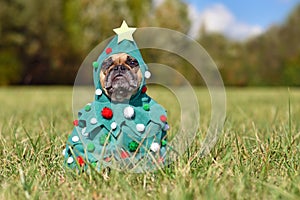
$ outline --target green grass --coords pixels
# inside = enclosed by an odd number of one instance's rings
[[[37,87],[33,88],[17,87],[15,88],[0,88],[0,199],[299,199],[300,195],[300,89],[273,88],[227,89],[227,117],[223,132],[211,154],[201,159],[195,156],[208,125],[210,117],[210,103],[207,92],[203,89],[196,89],[200,101],[201,119],[196,141],[187,152],[176,162],[160,171],[144,174],[128,174],[112,170],[110,174],[105,173],[77,174],[62,167],[63,160],[62,152],[68,135],[72,129],[72,88],[64,87]],[[176,102],[168,92],[155,88],[150,88],[149,93],[169,110],[169,123],[173,126],[178,126],[180,113]]]

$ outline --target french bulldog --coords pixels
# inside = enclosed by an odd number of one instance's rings
[[[142,78],[142,74],[137,60],[129,55],[125,53],[119,53],[111,56],[103,61],[102,66],[100,73],[100,79],[101,85],[104,91],[109,98],[114,102],[121,102],[128,101],[137,91],[140,86]]]
[[[78,112],[77,119],[73,120],[74,127],[66,142],[66,147],[63,152],[65,160],[65,165],[70,168],[84,171],[88,171],[91,167],[97,170],[101,170],[107,167],[113,167],[117,169],[127,170],[140,173],[149,170],[155,170],[158,164],[165,164],[167,152],[167,132],[169,128],[167,121],[167,114],[165,109],[147,94],[146,79],[150,78],[151,74],[143,58],[135,41],[124,37],[118,34],[110,41],[100,54],[97,60],[91,63],[92,67],[95,90],[95,99],[84,106]]]

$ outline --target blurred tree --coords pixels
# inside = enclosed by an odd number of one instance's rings
[[[300,5],[298,5],[283,24],[279,25],[275,25],[270,28],[263,34],[244,42],[238,42],[232,41],[219,34],[205,32],[205,27],[202,27],[199,41],[204,47],[216,62],[222,74],[225,84],[242,86],[249,85],[299,85],[295,77],[300,77],[299,65],[300,63],[298,57],[300,53]]]
[[[68,45],[68,39],[65,35],[61,1],[55,0],[47,3],[37,0],[31,0],[25,1],[13,0],[11,1],[2,1],[1,6],[5,7],[1,15],[1,34],[3,39],[1,42],[1,47],[8,47],[14,50],[16,56],[14,59],[22,63],[22,73],[20,82],[27,84],[53,83],[50,78],[51,74],[57,78],[60,74],[55,72],[55,67],[60,67],[64,64],[63,58],[70,55],[69,52],[72,48]],[[70,81],[69,77],[64,77],[66,82]],[[66,59],[70,62],[72,60]]]
[[[283,85],[296,86],[300,86],[300,53],[299,55],[292,58],[291,58],[284,63],[283,78]]]
[[[100,0],[64,0],[66,1],[54,0],[46,3],[38,0],[30,0],[24,1],[18,0],[0,1],[0,33],[1,37],[0,46],[0,61],[1,71],[8,71],[2,74],[2,84],[16,83],[29,84],[52,84],[73,83],[77,71],[84,56],[95,46],[101,41],[109,37],[114,35],[112,29],[119,26],[124,19],[132,26],[153,26],[158,25],[175,29],[183,32],[187,32],[189,28],[186,5],[181,0],[167,0],[158,8],[154,7],[151,0],[139,1],[141,0],[114,0],[110,1]],[[155,55],[149,55],[158,60],[160,56],[156,53]],[[10,66],[14,66],[9,70],[5,69]],[[10,76],[6,74],[15,74]],[[11,50],[6,52],[5,49]]]
[[[139,27],[144,26],[148,26],[148,20],[151,13],[151,0],[146,0],[142,1],[138,0],[113,0],[109,1],[101,0],[92,0],[88,1],[84,0],[76,0],[81,2],[79,13],[80,18],[81,19],[77,20],[81,22],[80,26],[83,31],[82,39],[83,37],[84,39],[85,50],[89,50],[95,46],[101,41],[105,40],[109,37],[114,35],[113,28],[119,27],[124,19],[125,19],[129,26],[135,26]]]
[[[1,0],[0,5],[0,84],[72,84],[83,58],[101,41],[114,35],[113,28],[119,27],[124,18],[131,27],[156,26],[173,29],[185,33],[189,32],[190,26],[187,4],[182,0],[163,0],[161,4],[154,6],[153,0],[113,0],[109,1],[101,0],[53,0],[46,3],[38,0]],[[283,24],[273,26],[263,34],[244,42],[232,41],[220,34],[212,33],[206,33],[205,27],[202,27],[199,41],[216,62],[220,69],[226,84],[243,86],[250,85],[299,85],[298,77],[300,74],[299,70],[300,40],[300,5],[298,5],[289,16]],[[191,83],[201,84],[202,80],[187,62],[177,56],[167,52],[148,50],[143,50],[143,54],[146,61],[162,63],[173,67],[189,79]]]
[[[190,27],[190,21],[188,17],[188,11],[187,4],[180,0],[164,0],[164,2],[156,9],[155,14],[155,26],[157,26],[161,27],[179,31],[183,33],[187,33],[189,31]]]
[[[17,57],[14,52],[15,51],[10,51],[6,49],[5,51],[0,51],[0,85],[8,85],[13,83],[17,83],[20,81],[21,77],[21,64],[18,59],[15,58]]]
[[[248,84],[250,78],[248,73],[244,73],[246,69],[242,59],[245,54],[244,50],[243,45],[237,42],[229,40],[223,35],[219,33],[206,33],[205,27],[200,28],[201,35],[198,41],[210,55],[219,69],[226,85],[233,85],[244,86]]]
[[[147,21],[150,26],[166,28],[185,33],[189,31],[191,23],[188,16],[188,9],[187,5],[184,1],[180,0],[163,0],[161,4],[157,7],[152,7],[152,8],[153,14],[150,15],[150,20]],[[160,63],[172,67],[187,78],[190,82],[194,83],[198,83],[201,81],[201,77],[197,76],[199,73],[195,73],[195,69],[186,61],[177,55],[167,52],[160,50],[144,50],[143,54],[146,61],[152,63]],[[177,80],[173,80],[174,85],[175,84],[180,86],[181,82]]]

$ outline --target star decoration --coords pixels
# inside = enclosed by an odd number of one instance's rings
[[[136,28],[128,27],[128,26],[124,19],[121,26],[121,27],[113,29],[113,30],[118,36],[118,43],[119,43],[124,40],[134,41],[132,34],[135,32]]]

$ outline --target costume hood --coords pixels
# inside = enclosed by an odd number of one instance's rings
[[[140,69],[141,69],[143,77],[142,81],[142,85],[146,84],[145,83],[145,74],[149,73],[148,68],[144,61],[135,41],[124,40],[118,43],[118,36],[116,35],[110,42],[98,58],[97,61],[93,63],[94,69],[93,73],[94,83],[96,89],[102,89],[100,82],[99,76],[101,69],[103,61],[112,55],[120,53],[126,53],[133,57],[138,61]]]

